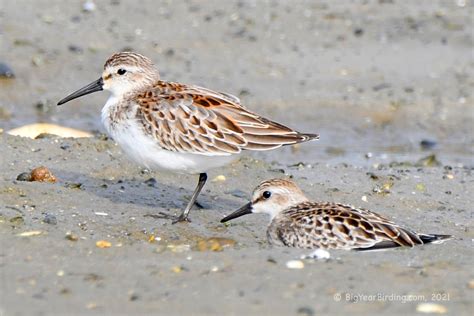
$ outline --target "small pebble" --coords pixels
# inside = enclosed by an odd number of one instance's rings
[[[96,247],[101,248],[110,248],[112,246],[111,242],[104,240],[100,240],[96,242]]]
[[[24,172],[20,174],[19,174],[16,179],[18,181],[31,181],[31,173],[29,172]]]
[[[67,232],[65,236],[66,239],[72,241],[76,241],[78,240],[78,236],[74,234],[71,232]]]
[[[13,70],[7,64],[0,62],[0,78],[14,78],[15,76]]]
[[[303,261],[299,260],[291,260],[286,263],[286,267],[290,269],[302,269],[304,268],[304,264]]]
[[[156,179],[154,178],[150,178],[145,181],[143,182],[150,187],[157,187],[157,183],[158,183]]]
[[[297,315],[302,316],[311,316],[315,315],[314,311],[311,307],[305,306],[306,307],[302,307],[298,308],[297,313]]]
[[[363,35],[364,31],[362,28],[356,28],[354,31],[354,35],[357,37],[359,37]]]
[[[420,142],[420,146],[423,150],[427,150],[432,149],[437,146],[437,142],[433,140],[432,140],[425,139]]]
[[[44,217],[43,222],[47,224],[54,225],[58,224],[57,223],[57,217],[56,219],[55,215],[51,214],[46,214]]]
[[[69,45],[68,48],[69,51],[74,53],[81,54],[83,53],[83,49],[80,47],[76,45]]]

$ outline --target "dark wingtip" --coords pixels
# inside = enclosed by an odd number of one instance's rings
[[[431,243],[435,243],[442,242],[453,238],[455,237],[451,235],[435,234],[420,234],[419,237],[423,242],[424,244]]]
[[[297,135],[301,137],[301,141],[299,142],[304,142],[314,140],[318,140],[319,138],[319,134],[312,134],[304,133],[300,133]]]

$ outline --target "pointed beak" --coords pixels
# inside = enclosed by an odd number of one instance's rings
[[[242,216],[248,214],[252,213],[252,204],[253,203],[249,202],[242,207],[235,211],[231,214],[223,218],[223,219],[219,222],[224,223],[228,221]]]
[[[78,90],[67,96],[58,102],[58,106],[77,98],[94,92],[101,91],[103,90],[103,81],[102,77],[97,80]]]

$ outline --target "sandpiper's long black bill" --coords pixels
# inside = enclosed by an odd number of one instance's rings
[[[242,216],[248,214],[252,213],[252,203],[250,202],[245,205],[222,219],[221,220],[221,221],[219,222],[224,223],[228,221]]]
[[[78,90],[67,96],[58,102],[58,106],[77,98],[94,92],[101,91],[103,90],[103,80],[104,79],[100,78],[99,79]]]

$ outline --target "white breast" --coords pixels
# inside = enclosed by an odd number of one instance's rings
[[[126,154],[128,154],[136,163],[150,169],[161,170],[166,170],[179,173],[198,174],[224,165],[235,159],[236,155],[230,156],[209,156],[197,154],[172,152],[161,148],[153,138],[145,134],[138,121],[133,118],[128,118],[121,120],[117,123],[111,121],[110,114],[116,105],[117,99],[111,96],[102,110],[102,120],[110,136],[116,141]]]

